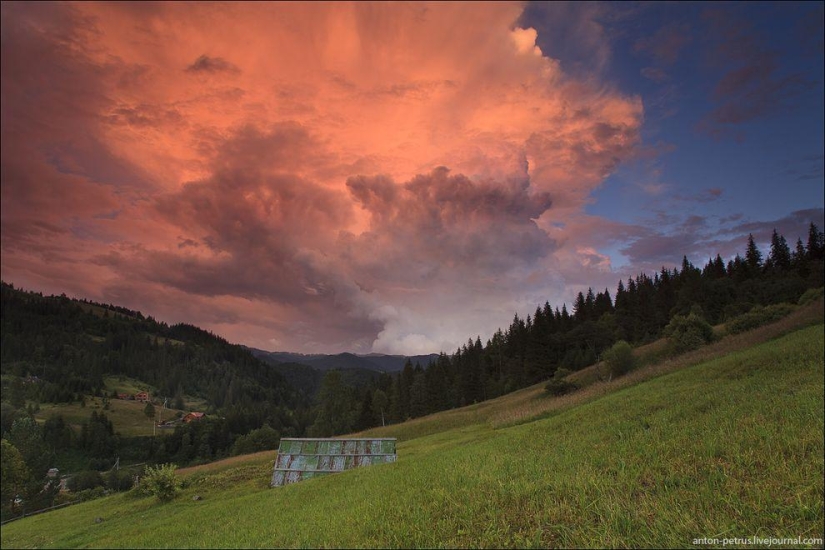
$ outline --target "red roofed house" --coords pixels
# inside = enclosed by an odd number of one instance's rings
[[[137,393],[134,395],[134,399],[138,401],[145,402],[149,401],[149,395],[147,392],[144,391]]]
[[[185,423],[189,423],[193,421],[200,420],[204,415],[205,417],[205,413],[201,412],[191,412],[189,413],[183,417],[182,421]]]

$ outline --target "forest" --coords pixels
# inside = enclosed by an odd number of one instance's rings
[[[508,328],[499,330],[483,344],[479,336],[469,340],[451,355],[441,354],[437,360],[426,365],[408,363],[402,371],[393,376],[380,376],[372,385],[360,388],[345,387],[335,373],[328,373],[321,387],[317,420],[311,430],[314,435],[332,435],[405,420],[490,399],[553,377],[557,370],[575,371],[596,363],[604,352],[620,340],[636,346],[651,342],[663,336],[669,327],[696,318],[710,326],[729,321],[757,308],[785,303],[795,304],[807,290],[823,287],[823,253],[825,238],[817,226],[811,222],[806,244],[799,238],[792,250],[783,235],[773,231],[769,251],[763,254],[750,234],[743,253],[726,262],[718,254],[701,268],[695,266],[684,257],[680,268],[663,269],[651,275],[643,273],[618,283],[613,296],[609,290],[580,292],[573,301],[572,310],[545,303],[523,319],[516,315]],[[350,410],[350,415],[341,415],[341,410]]]

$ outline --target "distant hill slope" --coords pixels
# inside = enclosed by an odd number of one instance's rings
[[[366,369],[381,372],[391,373],[401,371],[408,359],[413,365],[417,363],[424,367],[430,362],[438,359],[438,354],[419,355],[411,356],[378,354],[358,355],[350,353],[330,354],[305,354],[286,352],[270,352],[247,347],[258,358],[265,359],[271,363],[300,363],[321,371],[336,369]]]
[[[408,359],[413,366],[417,363],[424,367],[430,362],[438,358],[437,354],[410,356],[373,354],[367,355],[358,355],[350,353],[332,354],[304,354],[285,352],[270,352],[253,348],[246,348],[257,358],[266,363],[274,370],[283,376],[292,387],[303,392],[310,398],[314,398],[317,394],[325,373],[330,370],[336,369],[341,371],[341,381],[350,387],[361,388],[372,385],[380,375],[402,371]]]
[[[286,363],[277,362],[265,357],[261,357],[262,361],[268,363],[270,368],[284,377],[291,387],[301,391],[309,398],[314,399],[320,389],[324,377],[326,372],[305,364],[292,362]],[[345,385],[356,388],[366,387],[373,383],[382,374],[375,370],[358,367],[341,369],[341,380]]]
[[[126,375],[157,389],[159,395],[171,398],[184,394],[202,398],[214,409],[244,402],[260,403],[295,408],[297,396],[283,376],[255,357],[247,350],[200,328],[186,324],[168,325],[126,308],[19,290],[3,282],[0,327],[1,344],[0,363],[2,374],[17,377],[37,376],[36,391],[28,389],[28,399],[43,402],[79,401],[83,395],[102,395],[106,390],[105,375]]]

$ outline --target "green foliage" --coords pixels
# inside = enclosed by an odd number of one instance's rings
[[[279,433],[267,424],[263,427],[252,431],[248,434],[237,438],[233,446],[232,451],[233,455],[249,454],[260,451],[277,449],[279,445],[280,439]]]
[[[155,408],[151,402],[147,401],[146,406],[145,406],[143,411],[145,416],[151,420],[152,419],[153,419],[156,413]]]
[[[17,448],[30,471],[33,479],[41,479],[45,477],[53,459],[53,454],[47,447],[43,440],[41,427],[30,417],[25,417],[15,420],[7,437],[10,444]]]
[[[24,488],[30,480],[31,474],[19,450],[5,439],[0,440],[0,507],[4,518],[9,514],[13,506],[13,501],[18,494],[22,493]]]
[[[562,379],[553,378],[545,387],[545,391],[549,394],[555,396],[561,396],[575,391],[579,388],[577,385],[569,381]]]
[[[617,377],[624,375],[634,367],[634,358],[630,344],[623,340],[619,340],[608,350],[603,355],[603,359],[609,368],[612,376]]]
[[[318,395],[319,407],[318,414],[315,422],[309,429],[309,435],[313,437],[326,437],[346,433],[350,431],[353,425],[352,414],[354,403],[351,388],[342,383],[340,370],[329,370],[325,375]]]
[[[385,392],[380,389],[376,389],[372,396],[371,406],[373,415],[377,422],[381,419],[385,419],[389,403],[389,398]]]
[[[727,331],[732,334],[738,334],[778,320],[786,316],[795,310],[795,305],[784,303],[767,306],[756,306],[748,312],[733,319],[726,324]]]
[[[113,456],[118,444],[118,440],[114,433],[113,423],[108,419],[105,413],[93,411],[90,416],[88,422],[84,423],[81,429],[79,443],[92,459],[107,459]]]
[[[82,490],[78,492],[75,496],[75,502],[86,502],[91,500],[95,500],[106,496],[107,492],[106,488],[102,486],[98,486],[91,488]]]
[[[100,472],[92,470],[86,470],[74,474],[68,479],[67,484],[68,489],[73,492],[78,492],[103,486],[105,485],[103,477]]]
[[[132,488],[133,484],[133,476],[129,471],[123,470],[112,470],[105,475],[105,485],[109,490],[118,492],[122,491],[126,491]]]
[[[565,379],[571,372],[570,370],[563,368],[558,368],[555,372],[553,377],[545,387],[545,391],[552,396],[561,396],[575,391],[578,389],[578,385]]]
[[[712,341],[713,337],[713,329],[705,319],[694,313],[691,313],[685,316],[680,315],[674,316],[665,328],[664,333],[667,336],[669,345],[672,351],[676,353],[680,353],[698,348]]]
[[[42,429],[44,442],[52,448],[56,450],[62,450],[70,448],[74,444],[75,438],[75,433],[67,423],[62,415],[56,414],[51,414],[44,423]]]
[[[249,407],[270,409],[274,406],[293,408],[305,405],[304,401],[292,392],[281,375],[266,367],[247,350],[193,326],[181,324],[170,326],[125,308],[21,291],[2,283],[2,368],[4,374],[14,373],[18,377],[37,374],[38,381],[23,385],[12,381],[8,397],[4,388],[4,398],[13,398],[20,409],[22,398],[43,403],[82,401],[84,395],[100,395],[105,388],[104,375],[122,375],[153,384],[160,395],[175,397],[183,390],[217,408],[245,403]],[[241,433],[262,426],[247,426]]]
[[[798,303],[799,306],[803,306],[822,298],[825,293],[825,287],[821,287],[817,288],[813,288],[809,289],[799,298]]]
[[[148,467],[145,472],[140,482],[142,492],[154,496],[161,502],[168,502],[174,499],[181,486],[181,482],[178,478],[175,472],[176,468],[175,464],[164,464],[153,467]]]

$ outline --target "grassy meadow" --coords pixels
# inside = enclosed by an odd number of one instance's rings
[[[398,436],[398,461],[273,489],[268,488],[275,452],[265,452],[180,471],[186,486],[173,503],[160,505],[151,497],[124,493],[13,522],[2,528],[2,547],[161,547],[693,547],[697,538],[802,537],[823,537],[824,413],[823,332],[821,301],[812,327],[810,319],[793,318],[724,340],[682,357],[645,366],[618,380],[592,383],[580,392],[559,398],[545,397],[537,386],[488,402],[368,432],[375,436]]]
[[[126,437],[153,435],[154,422],[143,413],[147,404],[137,401],[87,396],[84,406],[77,402],[67,403],[47,403],[39,404],[39,410],[35,414],[36,421],[43,422],[51,415],[62,415],[67,423],[79,434],[82,424],[88,421],[92,411],[102,412],[112,421],[115,431]],[[147,391],[153,396],[157,390],[147,384],[124,376],[108,376],[104,379],[107,393],[115,392],[132,395],[141,391]],[[168,403],[168,407],[164,409],[156,401],[154,405],[156,410],[154,421],[160,418],[165,421],[174,418],[177,413],[185,414],[193,410],[205,411],[206,404],[204,400],[184,395],[185,411],[171,408],[172,400]]]

